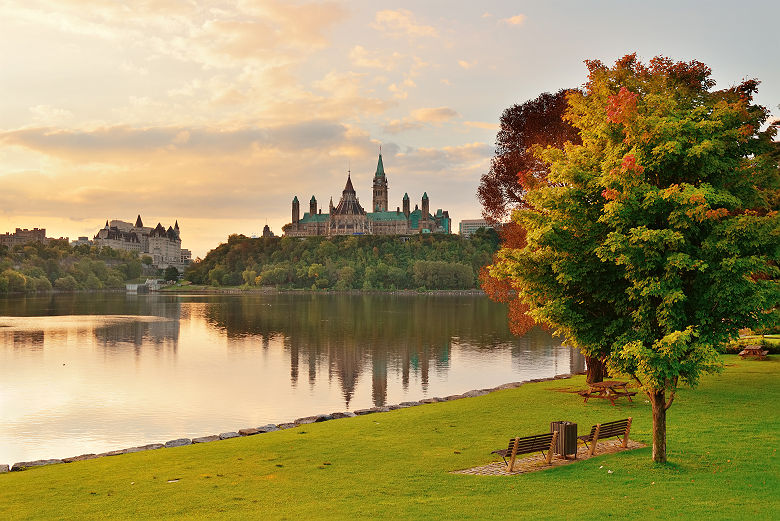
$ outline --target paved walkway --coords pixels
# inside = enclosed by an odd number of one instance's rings
[[[514,471],[510,473],[506,471],[506,465],[502,460],[473,468],[455,471],[452,473],[457,474],[492,476],[505,476],[521,474],[543,470],[557,466],[565,465],[588,459],[588,449],[583,445],[578,445],[577,459],[563,459],[559,457],[554,457],[551,465],[547,465],[545,459],[540,453],[521,459],[516,460]],[[621,440],[599,441],[594,457],[601,455],[646,447],[646,445],[629,439],[627,448],[621,448]]]

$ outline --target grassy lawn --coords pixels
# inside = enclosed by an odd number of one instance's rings
[[[696,391],[682,389],[668,415],[669,465],[653,465],[649,448],[603,456],[561,467],[513,477],[482,477],[449,474],[453,470],[489,463],[491,450],[504,447],[510,435],[529,435],[548,431],[550,420],[576,421],[582,434],[595,422],[634,416],[631,439],[651,443],[650,409],[643,396],[613,407],[605,400],[592,400],[586,405],[578,395],[555,391],[563,387],[581,386],[584,377],[532,384],[484,396],[304,426],[284,431],[192,446],[111,457],[0,475],[0,519],[247,519],[251,517],[267,519],[606,519],[772,519],[780,509],[780,485],[777,449],[780,445],[780,357],[771,355],[768,361],[745,361],[731,355],[723,356],[728,368],[720,375],[706,377]]]

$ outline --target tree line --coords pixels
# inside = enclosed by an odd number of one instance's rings
[[[218,286],[269,286],[283,288],[327,289],[338,290],[471,289],[477,287],[477,274],[481,267],[489,263],[498,246],[498,236],[493,229],[479,230],[468,240],[455,235],[403,236],[352,236],[295,238],[291,237],[251,238],[241,235],[231,235],[226,242],[208,253],[205,259],[198,260],[186,271],[184,278],[194,283]]]
[[[35,242],[11,247],[0,245],[0,294],[17,293],[26,293],[56,290],[66,291],[85,290],[116,289],[123,288],[126,281],[138,278],[143,271],[143,262],[136,253],[96,247],[87,245],[70,246],[65,240],[55,240],[48,243]]]

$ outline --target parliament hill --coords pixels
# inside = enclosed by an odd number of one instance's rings
[[[373,182],[373,200],[372,211],[368,212],[361,206],[352,183],[350,172],[338,206],[334,205],[331,197],[328,213],[323,213],[313,195],[310,201],[308,213],[300,214],[300,204],[296,195],[292,202],[292,222],[283,227],[284,235],[294,237],[352,235],[405,235],[435,233],[451,234],[451,221],[448,212],[438,209],[435,214],[430,214],[430,205],[427,193],[423,194],[420,207],[416,203],[413,211],[410,207],[410,200],[408,194],[404,194],[401,206],[390,212],[388,206],[388,184],[380,152]]]

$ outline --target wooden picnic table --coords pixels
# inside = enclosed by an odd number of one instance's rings
[[[738,354],[742,358],[755,358],[760,360],[765,359],[768,353],[768,350],[764,350],[762,345],[752,345],[751,346],[747,346]]]
[[[579,394],[585,398],[584,402],[587,403],[589,398],[598,398],[609,399],[612,405],[615,405],[614,399],[625,396],[630,401],[632,401],[631,397],[637,394],[635,391],[628,391],[627,386],[629,382],[615,381],[603,381],[590,384],[588,391],[581,391]]]

